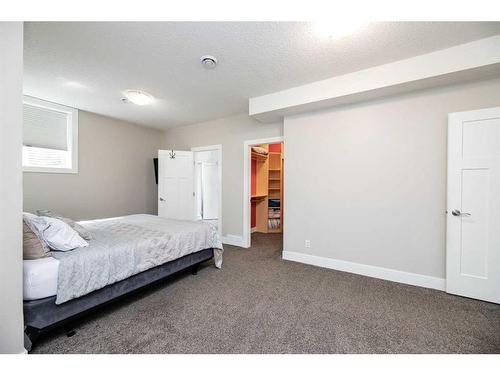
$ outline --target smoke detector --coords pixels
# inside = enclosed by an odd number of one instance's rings
[[[205,55],[201,57],[200,61],[204,68],[209,69],[215,69],[215,68],[217,64],[217,59],[213,56],[209,55]]]

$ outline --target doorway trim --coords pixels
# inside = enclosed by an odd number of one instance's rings
[[[275,144],[284,142],[284,136],[278,136],[280,137],[275,137],[256,139],[244,141],[243,148],[243,214],[243,224],[242,243],[242,247],[249,248],[251,244],[250,212],[249,208],[251,203],[251,180],[250,176],[251,156],[249,151],[249,147],[261,144]]]
[[[223,188],[222,183],[222,176],[223,170],[222,172],[223,165],[222,167],[223,162],[222,155],[222,144],[218,144],[214,145],[209,145],[205,146],[191,147],[192,153],[204,151],[217,151],[218,161],[218,168],[219,192],[218,217],[218,224],[217,222],[219,235],[222,239],[222,232],[223,234],[222,227],[223,223],[222,206],[222,192]]]

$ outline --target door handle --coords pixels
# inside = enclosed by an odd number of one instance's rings
[[[462,212],[459,210],[458,209],[454,209],[453,211],[452,209],[452,215],[455,216],[460,217],[458,216],[470,217],[471,215],[471,213],[468,213]]]
[[[165,201],[165,199],[161,197],[158,199],[161,201]]]

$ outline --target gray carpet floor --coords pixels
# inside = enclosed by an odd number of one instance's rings
[[[445,293],[282,260],[281,255],[282,244],[280,235],[253,234],[252,248],[245,250],[229,246],[225,246],[225,262],[222,270],[215,269],[212,264],[206,264],[196,276],[185,273],[126,298],[87,316],[74,324],[76,335],[68,338],[63,330],[58,330],[41,337],[32,353],[500,353],[500,306],[479,301],[450,295]]]

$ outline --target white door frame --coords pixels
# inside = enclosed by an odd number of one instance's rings
[[[218,223],[217,221],[219,235],[222,237],[222,221],[223,223],[222,216],[222,188],[223,190],[222,183],[222,144],[218,144],[214,145],[202,146],[196,147],[192,147],[191,150],[192,152],[209,151],[217,151],[218,161],[218,169],[219,191],[219,195],[218,216]],[[194,209],[196,210],[195,204]]]
[[[250,209],[249,209],[251,201],[251,180],[250,176],[251,158],[251,154],[249,151],[249,147],[263,144],[275,144],[284,142],[284,136],[280,136],[278,137],[264,138],[244,141],[243,148],[244,161],[243,168],[243,222],[242,247],[247,248],[251,246],[251,228]]]

